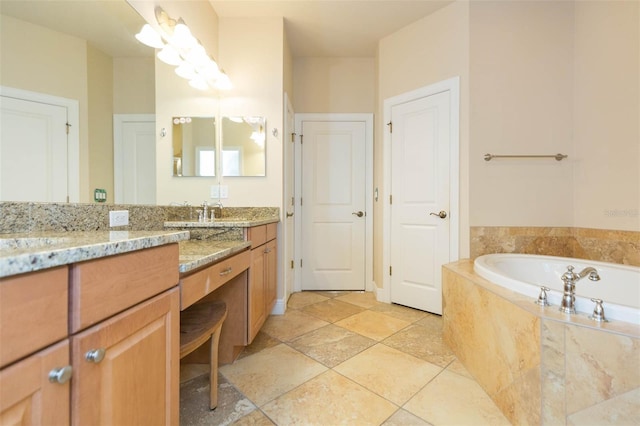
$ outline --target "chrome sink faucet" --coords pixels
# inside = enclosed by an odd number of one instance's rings
[[[207,201],[204,201],[202,205],[203,209],[202,211],[203,215],[202,216],[204,221],[206,222],[208,219],[208,205]]]
[[[560,308],[560,311],[565,313],[572,314],[576,313],[575,306],[575,286],[578,281],[588,275],[590,281],[599,281],[600,277],[596,269],[592,267],[588,267],[577,273],[574,272],[574,267],[570,265],[567,267],[567,271],[563,274],[561,278],[564,284],[564,290]]]
[[[222,213],[223,205],[221,201],[222,200],[219,200],[213,204],[212,207],[211,219],[214,220],[215,217],[221,218],[222,217]],[[219,210],[219,212],[216,216],[214,208],[218,208]]]

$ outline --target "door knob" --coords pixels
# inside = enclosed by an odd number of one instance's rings
[[[364,212],[360,211],[356,212],[353,212],[352,215],[354,215],[358,217],[362,217],[364,216]]]
[[[289,213],[288,211],[286,214],[287,219],[288,218],[294,216],[294,212]]]
[[[446,211],[443,210],[438,213],[431,212],[430,215],[437,216],[442,219],[446,218],[447,216],[447,215]]]

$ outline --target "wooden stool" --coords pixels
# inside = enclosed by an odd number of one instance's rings
[[[227,316],[227,308],[224,301],[215,301],[197,304],[191,306],[180,313],[180,359],[192,352],[209,339],[210,341],[210,410],[216,409],[217,404],[218,382],[218,344],[222,325]]]

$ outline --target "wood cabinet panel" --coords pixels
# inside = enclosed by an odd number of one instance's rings
[[[262,225],[249,228],[247,232],[247,240],[251,241],[251,249],[255,248],[263,244],[267,241],[267,225]]]
[[[49,373],[54,369],[69,366],[69,340],[64,340],[0,371],[0,425],[68,425],[70,417],[70,381],[63,384],[49,382]]]
[[[77,425],[117,424],[142,425],[178,424],[179,386],[179,293],[176,288],[138,305],[77,335],[72,337],[72,359],[74,371],[74,379],[72,385],[72,424]],[[104,349],[104,358],[98,362],[87,361],[86,354],[97,349]]]
[[[252,260],[249,275],[249,289],[248,293],[249,321],[249,342],[253,341],[258,332],[266,319],[265,304],[265,256],[263,247],[259,247],[251,251]]]
[[[175,286],[179,279],[178,264],[178,244],[171,244],[75,264],[70,267],[71,317],[71,332],[74,333],[83,329],[158,294],[171,287]]]
[[[269,241],[277,238],[277,223],[272,223],[265,225],[266,227],[266,241]]]
[[[251,252],[246,250],[219,262],[205,269],[183,278],[180,281],[181,303],[181,310],[185,309],[237,276],[247,269],[250,265],[251,259]]]
[[[268,316],[275,305],[277,297],[277,240],[273,239],[266,244],[267,251],[265,255],[266,257],[265,263],[266,268],[265,279],[265,307],[266,311],[264,315]]]
[[[68,330],[68,269],[67,266],[0,279],[0,368],[66,337]]]

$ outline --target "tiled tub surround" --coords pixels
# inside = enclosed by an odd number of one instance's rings
[[[577,258],[631,265],[640,267],[640,232],[566,227],[471,227],[470,231],[472,259],[484,254],[497,253],[517,253],[536,254]]]
[[[472,261],[464,260],[446,265],[443,269],[443,332],[445,341],[463,364],[513,424],[640,424],[640,326],[617,321],[600,324],[594,323],[584,315],[573,316],[568,320],[555,306],[540,308],[532,299],[496,285],[474,274]]]

